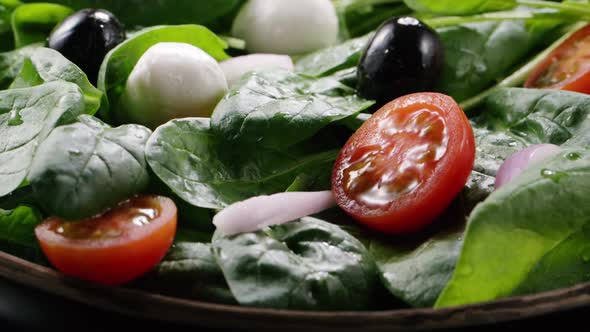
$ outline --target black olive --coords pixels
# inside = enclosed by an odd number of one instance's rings
[[[369,43],[362,56],[359,64],[357,74],[358,78],[357,87],[359,95],[365,98],[375,100],[382,105],[398,97],[412,93],[430,91],[435,88],[441,77],[444,63],[444,47],[437,33],[425,24],[412,17],[398,17],[389,20],[382,24]]]
[[[82,69],[87,75],[91,82],[96,83],[100,66],[107,53],[116,46],[125,40],[125,32],[123,26],[112,13],[105,10],[97,9],[83,9],[71,15],[55,28],[49,37],[48,42],[49,47],[58,51],[63,55]]]

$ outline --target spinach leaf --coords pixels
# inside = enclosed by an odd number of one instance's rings
[[[26,206],[19,206],[12,210],[6,210],[0,209],[0,250],[4,251],[10,254],[39,263],[46,263],[35,235],[34,230],[37,225],[42,222],[42,216],[36,209]]]
[[[34,197],[31,186],[27,185],[28,186],[22,186],[4,197],[0,197],[0,209],[7,210],[12,210],[17,208],[18,206],[23,205],[33,206],[37,205],[37,201]]]
[[[151,133],[150,129],[137,125],[129,125],[113,128],[90,116],[85,115],[78,117],[80,122],[55,128],[39,147],[32,164],[28,178],[38,201],[51,214],[70,220],[77,220],[89,217],[102,212],[129,197],[140,192],[148,186],[149,178],[144,153],[145,144]]]
[[[64,4],[77,10],[85,8],[101,8],[106,9],[112,12],[123,22],[130,27],[137,26],[148,26],[162,24],[184,24],[191,23],[217,26],[217,21],[221,18],[236,11],[240,4],[244,2],[243,0],[127,0],[123,1],[119,0],[45,0],[45,2]],[[25,2],[34,2],[39,0],[28,0]]]
[[[341,28],[341,36],[346,39],[354,37],[360,36],[374,30],[389,18],[408,14],[412,11],[400,0],[332,0],[339,15]]]
[[[108,53],[100,69],[98,80],[98,88],[105,93],[101,113],[103,119],[110,123],[123,123],[128,122],[123,115],[127,112],[118,112],[119,100],[124,91],[128,77],[143,54],[151,47],[158,43],[165,42],[178,42],[191,44],[203,50],[217,60],[223,60],[229,57],[224,51],[227,47],[226,43],[205,27],[196,25],[181,25],[179,26],[162,26],[147,28],[135,34],[133,38],[127,40]]]
[[[568,247],[573,235],[578,233],[590,224],[590,151],[582,149],[564,151],[558,156],[532,167],[515,180],[494,193],[485,201],[476,208],[470,217],[461,254],[456,268],[451,280],[437,301],[436,306],[440,307],[467,304],[491,300],[516,294],[546,255],[559,246]],[[545,264],[548,279],[568,271],[571,266],[563,264]],[[553,288],[555,283],[545,281],[535,284],[535,292]],[[574,259],[571,255],[576,255],[575,259],[582,259],[576,250],[567,252],[567,259]],[[582,275],[577,275],[578,279],[587,277],[584,270]]]
[[[375,260],[380,278],[386,289],[397,298],[414,307],[428,307],[432,306],[452,276],[456,262],[460,254],[467,213],[464,193],[427,229],[417,234],[402,237],[386,236],[371,231],[363,227],[359,223],[343,213],[340,209],[320,213],[318,217],[338,225],[361,241],[369,251]]]
[[[333,310],[338,309],[354,310],[365,309],[369,306],[377,281],[374,263],[365,247],[356,239],[337,226],[314,218],[304,218],[300,220],[254,233],[248,233],[226,238],[216,233],[213,242],[213,251],[234,296],[241,305],[282,309]]]
[[[331,123],[353,116],[371,106],[373,102],[361,99],[356,96],[355,90],[342,84],[332,77],[313,79],[284,70],[273,70],[260,73],[253,72],[240,80],[217,106],[211,118],[211,127],[212,131],[229,142],[268,148],[285,148],[306,140]]]
[[[459,1],[453,0],[404,0],[405,4],[412,9],[418,12],[433,14],[464,15],[469,14],[473,14],[510,9],[517,6],[517,1],[511,0],[463,0]]]
[[[474,126],[478,152],[475,170],[493,176],[501,164],[509,155],[525,147],[533,144],[546,143],[569,146],[587,146],[590,141],[590,99],[587,95],[571,92],[552,90],[515,88],[498,88],[484,100],[483,111],[480,117],[475,120]]]
[[[229,304],[237,304],[225,280],[221,269],[217,263],[212,252],[211,244],[207,243],[189,242],[176,242],[169,251],[167,255],[163,260],[141,283],[142,287],[172,295],[177,296],[211,302]]]
[[[149,140],[146,147],[147,160],[153,171],[175,194],[195,206],[206,208],[221,208],[234,202],[258,195],[285,191],[299,174],[305,174],[313,178],[328,175],[339,150],[325,150],[321,147],[311,143],[290,148],[277,150],[261,147],[245,149],[230,145],[218,137],[210,130],[209,119],[199,118],[187,118],[174,120],[158,128]]]
[[[47,82],[62,81],[73,83],[79,86],[83,93],[85,106],[85,114],[94,114],[99,109],[103,93],[92,85],[83,71],[58,52],[49,48],[35,47],[27,47],[11,53],[9,59],[14,62],[10,64],[8,76],[15,73],[14,80],[10,86],[11,89],[37,86]]]
[[[476,94],[506,76],[507,72],[525,58],[540,42],[547,29],[542,29],[538,26],[533,26],[520,21],[505,21],[501,22],[488,22],[464,24],[436,29],[445,47],[446,58],[442,80],[439,84],[438,90],[453,97],[458,101],[462,101]]]
[[[15,9],[12,15],[12,28],[14,35],[15,45],[17,49],[31,44],[40,43],[44,43],[54,27],[68,16],[74,12],[71,8],[55,4],[43,3],[24,4]]]
[[[530,294],[550,290],[569,287],[581,283],[586,282],[590,280],[590,264],[587,263],[590,259],[590,224],[586,224],[557,245],[541,258],[525,279],[515,291],[515,294]]]
[[[320,50],[300,58],[296,63],[295,70],[308,76],[319,77],[331,74],[341,69],[356,67],[361,55],[362,50],[366,47],[373,34],[371,33],[364,36],[349,40],[339,45]]]
[[[52,82],[35,87],[0,91],[0,197],[7,195],[20,186],[27,176],[37,146],[43,141],[56,126],[73,122],[79,114],[83,114],[84,106],[82,94],[77,85],[64,82]]]

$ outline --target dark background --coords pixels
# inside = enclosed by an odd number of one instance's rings
[[[49,331],[72,331],[83,332],[100,331],[118,331],[117,327],[131,327],[135,330],[147,329],[147,331],[161,330],[173,332],[185,330],[203,332],[214,331],[210,329],[163,323],[156,320],[140,320],[100,310],[78,303],[51,296],[41,291],[24,287],[18,284],[0,277],[0,331],[5,332],[30,330]],[[575,322],[585,322],[590,312],[590,307],[522,321],[461,329],[454,331],[493,331],[512,330],[538,327],[545,329],[553,329],[574,328]],[[281,331],[278,325],[276,331]]]

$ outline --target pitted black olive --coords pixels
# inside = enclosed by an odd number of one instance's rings
[[[97,9],[83,9],[66,18],[61,24],[57,26],[51,34],[48,40],[48,46],[58,51],[71,61],[77,65],[85,72],[92,83],[96,83],[99,69],[102,62],[107,53],[116,46],[125,40],[125,32],[123,26],[112,13],[105,10]]]
[[[358,80],[357,87],[359,95],[365,98],[377,100],[379,104],[384,104],[396,98],[410,93],[430,91],[435,88],[441,77],[444,63],[444,47],[437,33],[422,22],[412,17],[398,17],[385,22],[377,31],[369,43],[361,58],[358,68]]]

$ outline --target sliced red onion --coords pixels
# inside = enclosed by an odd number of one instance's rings
[[[257,231],[268,226],[277,225],[285,223],[326,210],[336,205],[335,200],[331,191],[323,191],[319,192],[293,192],[281,193],[268,196],[259,196],[231,205],[220,212],[213,218],[213,224],[225,235],[229,236],[241,233]]]
[[[258,70],[262,70],[276,68],[281,68],[289,70],[293,70],[294,67],[292,59],[287,55],[265,54],[252,54],[249,55],[237,57],[224,61],[220,63],[221,68],[225,74],[227,83],[231,87],[236,82],[245,74],[251,71]]]
[[[496,176],[495,188],[497,189],[511,181],[519,175],[532,164],[549,157],[555,155],[561,151],[560,147],[552,144],[540,144],[536,145],[533,145],[518,152],[510,156],[501,166]]]

